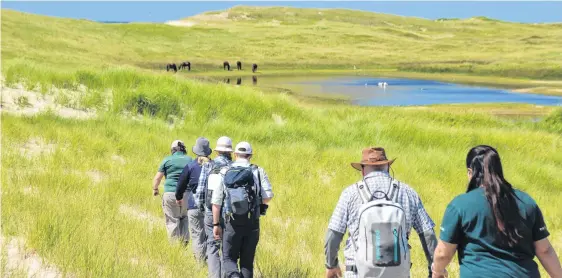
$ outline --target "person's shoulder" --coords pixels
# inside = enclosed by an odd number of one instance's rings
[[[537,205],[535,200],[527,193],[518,189],[514,189],[514,192],[517,198],[524,204],[528,206],[535,206]]]

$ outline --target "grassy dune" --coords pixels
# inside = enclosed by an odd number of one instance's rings
[[[361,148],[371,145],[385,146],[391,157],[398,157],[393,167],[396,177],[410,185],[419,192],[427,210],[439,226],[447,202],[465,190],[466,174],[463,163],[467,150],[478,143],[496,146],[502,156],[506,175],[513,185],[530,193],[541,206],[557,252],[562,254],[562,220],[560,201],[562,186],[562,111],[554,110],[538,122],[504,120],[481,112],[491,109],[532,109],[525,106],[444,106],[428,109],[380,107],[376,108],[304,103],[284,94],[268,94],[254,88],[209,84],[154,71],[152,66],[166,61],[189,59],[209,66],[226,58],[249,60],[281,70],[293,62],[304,69],[349,67],[351,63],[365,61],[360,49],[340,36],[382,29],[433,35],[453,32],[455,40],[472,32],[497,32],[496,36],[481,36],[478,45],[484,48],[494,40],[501,41],[507,30],[521,29],[520,34],[550,30],[540,37],[554,38],[561,35],[554,25],[523,25],[481,19],[439,22],[354,12],[353,21],[342,11],[235,8],[225,18],[211,14],[190,19],[198,24],[188,28],[153,24],[105,25],[91,22],[43,17],[2,10],[2,74],[7,87],[23,85],[23,89],[54,97],[60,106],[97,111],[97,118],[89,120],[64,119],[49,112],[29,117],[18,117],[2,112],[1,126],[2,236],[23,236],[28,247],[58,268],[60,272],[80,277],[204,277],[206,270],[193,261],[191,251],[167,243],[159,198],[150,196],[150,182],[171,141],[179,137],[190,144],[199,136],[207,136],[213,143],[221,135],[229,135],[236,141],[251,141],[256,151],[254,162],[268,170],[276,196],[265,218],[256,261],[260,277],[320,277],[323,273],[323,238],[329,217],[342,190],[360,177],[348,164],[359,159]],[[547,70],[547,76],[535,76],[534,65],[546,70],[557,59],[548,55],[549,38],[544,44],[535,45],[532,51],[521,52],[527,64],[511,69],[509,52],[483,49],[479,55],[493,57],[498,66],[511,70],[527,68],[531,74],[517,75],[529,78],[545,78],[558,72]],[[406,43],[383,44],[397,56],[364,50],[373,59],[388,57],[383,66],[398,67],[402,63],[419,60],[407,57],[407,52],[444,62],[455,51],[469,55],[472,50],[435,51],[428,46],[425,52]],[[425,260],[417,237],[413,235],[413,277],[423,277],[426,271]],[[310,34],[326,35],[325,58]],[[3,247],[1,270],[7,269],[6,252]],[[330,18],[326,29],[317,26],[325,17]],[[474,67],[485,72],[491,65],[479,64]],[[394,34],[389,39],[407,41],[402,35]],[[426,43],[437,43],[435,38],[418,38]],[[452,277],[458,277],[458,267],[450,267]],[[427,31],[407,29],[418,24]],[[273,41],[265,39],[276,35],[280,37]],[[299,58],[288,63],[286,57]],[[285,44],[280,39],[295,40]]]

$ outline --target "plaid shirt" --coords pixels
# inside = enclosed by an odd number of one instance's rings
[[[231,163],[231,160],[227,157],[223,155],[219,155],[211,162],[204,163],[202,166],[201,173],[199,179],[198,186],[195,195],[195,202],[197,207],[202,207],[205,203],[205,198],[207,191],[207,181],[210,173],[214,165],[217,164],[221,166],[225,166]]]
[[[355,265],[354,258],[355,254],[355,250],[351,241],[351,237],[355,243],[358,239],[358,211],[362,201],[354,184],[344,189],[330,220],[328,228],[344,235],[348,229],[350,237],[347,239],[344,253],[346,265]],[[434,223],[427,213],[417,193],[410,187],[407,184],[401,183],[396,198],[397,202],[401,204],[406,213],[406,228],[408,237],[413,227],[418,234],[431,229],[436,225]],[[387,172],[372,172],[364,177],[365,182],[371,192],[380,191],[391,193],[391,178]],[[346,273],[346,277],[350,276]]]

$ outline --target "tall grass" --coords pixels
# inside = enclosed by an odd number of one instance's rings
[[[323,272],[323,238],[329,217],[343,188],[359,179],[359,173],[348,165],[359,158],[361,148],[372,145],[385,146],[390,156],[399,158],[393,166],[396,177],[412,186],[420,195],[427,210],[439,226],[447,202],[464,191],[466,182],[463,160],[469,148],[477,144],[489,144],[497,147],[503,158],[506,176],[517,187],[530,193],[541,206],[556,249],[560,254],[562,243],[562,220],[558,203],[562,186],[562,142],[559,127],[559,112],[555,112],[543,122],[522,124],[505,121],[481,114],[440,112],[397,108],[373,108],[321,105],[302,105],[287,96],[265,94],[252,88],[205,84],[170,76],[150,74],[128,69],[65,72],[50,75],[39,67],[29,69],[34,84],[41,88],[58,81],[72,88],[88,86],[87,91],[100,92],[107,104],[96,119],[83,121],[59,118],[49,113],[31,117],[2,116],[2,234],[6,236],[23,236],[31,247],[64,272],[81,277],[203,277],[206,268],[196,264],[190,250],[169,244],[166,238],[160,200],[151,196],[150,182],[160,160],[167,154],[169,142],[177,138],[193,143],[198,136],[206,136],[212,141],[223,135],[230,135],[235,141],[250,141],[256,150],[254,162],[266,169],[273,184],[276,196],[262,224],[262,232],[256,262],[261,277],[320,277]],[[413,277],[420,277],[426,273],[425,259],[419,241],[413,236]],[[21,150],[34,140],[45,152],[33,156]],[[8,67],[6,82],[25,82],[16,66],[13,73]],[[455,278],[458,273],[454,265],[451,270]],[[123,205],[139,212],[122,210]],[[156,225],[151,226],[151,218],[156,218]],[[123,164],[115,156],[123,157]]]

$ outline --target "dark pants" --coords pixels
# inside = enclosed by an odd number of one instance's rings
[[[221,261],[220,254],[221,240],[214,240],[213,229],[213,225],[212,212],[207,209],[205,213],[205,220],[204,218],[205,226],[205,231],[207,235],[207,252],[208,278],[221,278]]]
[[[222,250],[223,258],[222,265],[224,277],[229,278],[252,278],[255,253],[259,239],[259,220],[251,220],[246,217],[241,217],[239,218],[231,219],[225,224],[225,228],[223,234],[223,243]]]

